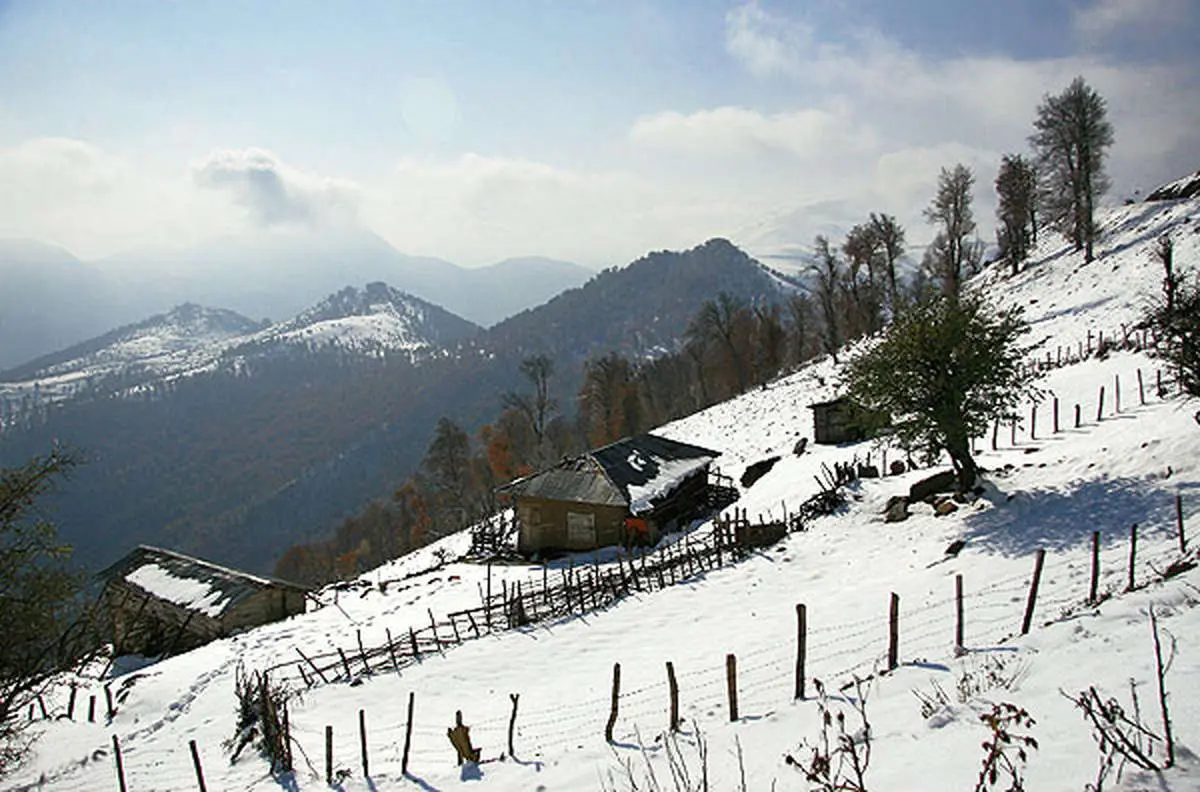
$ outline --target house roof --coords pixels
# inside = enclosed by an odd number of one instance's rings
[[[627,438],[564,461],[553,468],[513,481],[500,489],[514,495],[597,505],[625,506],[635,513],[647,511],[653,507],[653,501],[669,493],[681,482],[710,463],[720,454],[716,451],[648,434]]]
[[[809,409],[818,409],[843,405],[852,403],[847,396],[838,396],[838,397],[825,401],[815,403],[808,405]]]
[[[137,587],[154,597],[212,618],[219,618],[244,599],[266,589],[281,587],[305,592],[304,587],[289,582],[239,571],[169,550],[145,545],[139,546],[96,576],[107,582],[121,580]]]

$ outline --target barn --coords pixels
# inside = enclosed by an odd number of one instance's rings
[[[241,630],[275,621],[304,612],[307,593],[305,587],[275,579],[249,574],[169,550],[141,545],[97,575],[104,585],[99,599],[108,619],[111,639],[117,654],[161,655],[178,653]]]
[[[518,551],[526,555],[549,552],[589,550],[619,544],[653,542],[663,535],[710,511],[716,499],[727,495],[728,488],[710,485],[710,467],[719,452],[649,434],[640,434],[562,461],[556,466],[516,480],[499,489],[513,498],[519,527]]]

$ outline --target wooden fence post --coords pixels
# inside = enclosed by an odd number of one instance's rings
[[[1105,389],[1102,384],[1099,391],[1098,403],[1096,419],[1099,423],[1102,419],[1102,415],[1104,404],[1104,399]]]
[[[805,695],[806,636],[807,630],[806,604],[796,604],[797,622],[797,652],[795,670],[794,699],[803,699]]]
[[[1176,518],[1180,553],[1186,553],[1186,540],[1182,504],[1182,493],[1177,493],[1175,499]]]
[[[408,765],[412,734],[415,696],[415,692],[410,691],[408,700],[406,726],[404,744],[402,755],[402,775],[408,776]]]
[[[328,680],[318,666],[306,655],[298,647],[294,647],[296,651],[304,661],[308,663],[308,664],[322,681],[324,683],[328,684]]]
[[[338,646],[337,651],[341,660],[346,676],[348,682],[352,680],[352,675],[348,660],[343,650]]]
[[[491,602],[492,592],[492,563],[490,558],[487,563],[487,582],[485,608],[486,621],[489,631],[492,629],[492,606]]]
[[[620,662],[614,663],[613,670],[610,713],[605,730],[605,740],[610,743],[613,742],[613,732],[618,715],[618,710],[620,687]]]
[[[410,625],[409,632],[410,642],[413,655],[416,660],[420,659],[419,645],[416,636],[415,631]]]
[[[361,766],[364,778],[370,778],[367,742],[367,732],[365,716],[365,709],[360,709],[358,713],[360,740]]]
[[[1094,531],[1092,537],[1092,549],[1091,572],[1088,603],[1094,605],[1098,602],[1098,586],[1100,570],[1100,531]]]
[[[437,631],[437,624],[431,608],[427,608],[428,613],[430,620],[432,635],[437,649],[439,653],[442,653],[441,641]]]
[[[1036,402],[1031,404],[1030,419],[1030,441],[1036,439],[1036,428],[1037,406]]]
[[[195,740],[189,740],[189,746],[195,774],[200,792],[207,792],[205,780],[200,759],[198,752],[197,744]]]
[[[899,614],[900,597],[893,591],[890,598],[889,620],[888,672],[894,670],[898,667]]]
[[[326,779],[327,785],[332,785],[333,779],[333,728],[330,724],[325,727],[325,757]]]
[[[998,446],[997,441],[999,426],[999,420],[998,418],[994,421],[992,434],[991,439],[991,447],[993,451],[997,450]]]
[[[1133,523],[1130,530],[1130,548],[1127,591],[1133,591],[1135,588],[1135,571],[1137,544],[1138,523]]]
[[[1057,396],[1055,396],[1052,403],[1053,407],[1053,431],[1055,434],[1059,433],[1059,400]]]
[[[1140,367],[1136,371],[1138,384],[1139,402],[1141,405],[1145,405],[1144,387],[1143,376]]]
[[[107,713],[107,719],[110,723],[115,716],[116,712],[114,707],[110,684],[106,684],[103,688],[105,693]]]
[[[1119,414],[1121,409],[1120,404],[1120,383],[1119,374],[1114,374],[1114,412]]]
[[[95,723],[95,714],[96,696],[93,694],[89,696],[88,719],[88,723]]]
[[[956,653],[963,653],[965,644],[964,641],[964,618],[963,595],[963,574],[956,574],[955,583],[956,616],[955,639],[955,649]]]
[[[369,675],[371,671],[366,655],[362,640],[361,629],[357,629],[356,632],[356,637],[359,650],[360,659],[363,665],[365,673]]]
[[[508,753],[511,758],[515,756],[514,740],[515,726],[517,717],[519,698],[519,694],[509,694],[512,705],[512,711],[510,717],[508,728]]]
[[[385,628],[389,655],[395,672],[399,674],[399,667],[394,648],[393,638],[389,628]]]
[[[1017,419],[1010,420],[1010,445],[1014,446],[1016,445],[1016,441]]]
[[[122,753],[117,735],[113,733],[112,738],[112,743],[120,792],[127,792]]]
[[[730,722],[736,722],[738,719],[738,708],[736,678],[736,656],[731,653],[726,655],[726,675]]]
[[[672,661],[667,661],[666,665],[669,693],[669,730],[673,732],[677,731],[679,727],[679,713],[678,686]]]
[[[1021,635],[1026,635],[1031,627],[1039,584],[1045,557],[1045,549],[1039,549],[1036,555],[1034,572],[1028,595],[1026,607],[1022,624]]]
[[[1075,417],[1074,424],[1075,428],[1080,428],[1081,424],[1081,407],[1079,404],[1075,404],[1074,410],[1075,414],[1074,419]]]

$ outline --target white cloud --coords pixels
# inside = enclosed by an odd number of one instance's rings
[[[251,221],[264,228],[291,225],[312,228],[353,223],[357,211],[358,197],[356,187],[346,181],[314,176],[283,165],[274,154],[259,148],[214,151],[207,160],[194,168],[194,178],[198,186],[226,191],[246,210]]]

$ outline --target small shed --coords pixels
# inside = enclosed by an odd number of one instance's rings
[[[110,636],[117,654],[161,655],[186,651],[237,631],[280,620],[305,611],[307,588],[285,581],[246,573],[165,549],[142,545],[97,575],[103,582],[101,604],[109,619]]]
[[[857,419],[861,413],[861,409],[853,401],[843,396],[828,401],[816,403],[808,407],[813,411],[814,425],[814,443],[835,445],[845,442],[852,442],[864,439],[865,433]]]
[[[709,483],[710,464],[720,454],[716,451],[643,433],[562,461],[558,466],[513,481],[499,489],[514,498],[519,528],[518,549],[523,554],[552,551],[579,551],[626,543],[655,542],[662,534],[708,512],[712,501]]]

